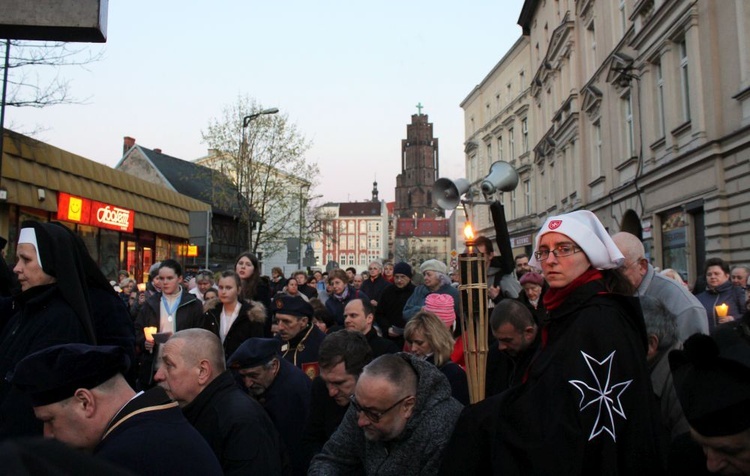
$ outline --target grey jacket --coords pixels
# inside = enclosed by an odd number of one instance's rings
[[[678,339],[682,342],[695,333],[709,334],[708,320],[705,309],[698,299],[686,288],[674,280],[656,273],[653,267],[649,263],[647,272],[637,290],[638,297],[645,295],[655,298],[664,304],[668,311],[675,315],[678,333]]]
[[[308,475],[339,475],[354,474],[363,467],[366,475],[390,476],[433,475],[438,473],[444,451],[463,406],[451,396],[451,388],[445,376],[433,365],[410,354],[398,354],[410,363],[418,375],[417,400],[413,414],[401,435],[395,439],[387,442],[366,440],[363,431],[357,424],[358,414],[351,404],[338,428],[311,464]]]

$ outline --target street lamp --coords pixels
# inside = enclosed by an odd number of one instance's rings
[[[304,212],[308,202],[322,197],[322,195],[318,195],[311,197],[305,196],[309,193],[311,184],[308,182],[300,187],[299,222],[299,254],[298,252],[299,269],[303,269],[302,241],[303,239]]]
[[[246,133],[245,132],[249,124],[255,119],[263,115],[269,115],[279,113],[279,108],[269,108],[243,117],[242,124],[240,143],[240,156],[238,162],[238,200],[241,214],[246,200],[243,191],[243,184],[245,173],[242,161],[245,155],[247,143]],[[253,239],[253,217],[251,216],[252,210],[248,210],[248,249],[251,253],[254,250],[252,245]],[[247,170],[248,175],[252,166],[252,151],[248,159]]]

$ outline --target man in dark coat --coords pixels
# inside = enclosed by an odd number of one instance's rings
[[[353,394],[356,383],[363,369],[372,359],[372,351],[365,337],[359,332],[341,330],[328,335],[320,346],[320,361],[321,375],[313,380],[311,396],[311,411],[303,435],[303,445],[307,461],[320,452],[324,445],[339,426],[350,404],[350,398]]]
[[[379,261],[374,261],[369,264],[368,270],[369,274],[369,278],[362,283],[360,290],[370,298],[372,306],[378,306],[381,300],[382,293],[392,285],[382,276],[383,264]]]
[[[162,388],[158,387],[137,395],[122,376],[129,363],[122,349],[115,346],[92,346],[84,344],[65,344],[48,348],[30,355],[20,362],[13,377],[13,384],[26,393],[33,405],[36,416],[44,422],[45,435],[59,440],[75,448],[93,452],[95,456],[103,458],[137,474],[191,474],[222,475],[221,468],[210,447],[197,431],[187,422],[176,402],[172,402]]]
[[[278,433],[260,404],[237,387],[235,379],[225,366],[223,346],[218,337],[210,331],[202,329],[187,329],[176,333],[164,344],[161,358],[163,362],[153,379],[182,407],[183,413],[190,422],[208,442],[220,462],[225,475],[257,474],[270,475],[282,475]]]
[[[374,310],[369,300],[356,298],[347,303],[344,311],[345,319],[345,330],[361,332],[365,336],[375,358],[383,354],[399,352],[399,350],[393,342],[389,340],[379,336],[376,330],[373,326],[374,316]]]
[[[535,320],[528,308],[518,301],[505,299],[495,306],[490,318],[490,325],[493,335],[497,342],[496,348],[489,352],[487,365],[486,396],[495,395],[521,383],[526,371],[538,349],[540,337]]]
[[[228,361],[228,367],[237,371],[247,389],[260,403],[267,412],[279,433],[289,454],[294,475],[306,475],[306,465],[302,448],[302,434],[309,410],[311,381],[302,371],[278,355],[279,342],[275,339],[250,338],[241,345]]]
[[[273,309],[279,330],[277,339],[280,340],[280,353],[282,357],[303,371],[311,380],[319,374],[318,361],[318,349],[325,335],[316,325],[312,324],[312,320],[314,313],[313,307],[307,302],[301,299],[285,295],[275,297],[273,304]]]
[[[407,301],[414,292],[415,286],[411,281],[413,274],[411,266],[405,262],[399,262],[394,267],[394,285],[387,288],[382,293],[381,298],[375,311],[375,321],[382,331],[383,336],[393,341],[400,350],[404,346],[403,329],[406,323],[403,318],[403,310]]]

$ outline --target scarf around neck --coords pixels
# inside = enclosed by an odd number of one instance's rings
[[[566,286],[562,288],[550,288],[543,297],[543,302],[547,311],[551,311],[561,306],[572,292],[584,284],[597,280],[603,279],[603,273],[599,270],[594,268],[590,268]]]

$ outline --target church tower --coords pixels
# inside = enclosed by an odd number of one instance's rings
[[[421,113],[422,106],[420,102],[417,106],[419,113],[411,116],[411,124],[407,125],[407,138],[402,141],[402,152],[401,159],[402,171],[397,177],[396,189],[395,214],[401,218],[417,218],[442,216],[442,212],[433,201],[432,188],[438,176],[439,169],[438,154],[438,139],[433,137],[433,124],[428,122],[428,116]]]

